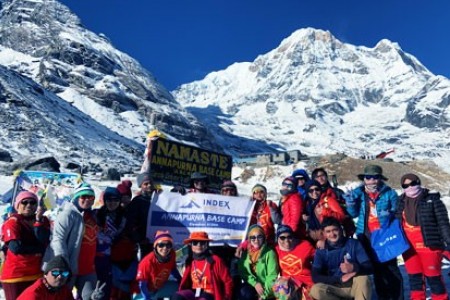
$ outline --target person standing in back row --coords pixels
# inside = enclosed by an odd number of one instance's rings
[[[124,235],[130,238],[130,240],[139,246],[141,253],[141,259],[152,251],[152,245],[147,237],[147,227],[148,217],[152,199],[158,191],[154,182],[149,173],[142,173],[137,176],[136,182],[140,190],[139,194],[132,199],[125,212],[126,226],[125,224]]]
[[[431,298],[434,300],[441,300],[448,299],[448,295],[443,280],[441,273],[442,256],[443,250],[450,250],[450,228],[447,208],[441,200],[439,193],[434,193],[427,189],[422,187],[420,178],[414,174],[404,174],[401,179],[401,185],[403,189],[403,193],[399,199],[399,204],[396,216],[401,223],[407,238],[412,247],[403,254],[406,269],[409,279],[410,291],[410,300],[420,300],[426,298],[425,285],[424,278],[431,289]]]
[[[345,195],[348,211],[352,217],[358,217],[356,233],[359,241],[361,242],[372,261],[374,269],[374,280],[376,292],[379,300],[403,300],[403,280],[397,262],[396,258],[383,263],[379,262],[370,242],[371,233],[380,228],[382,224],[389,222],[395,217],[398,201],[397,193],[384,182],[389,179],[383,175],[383,171],[381,167],[377,165],[367,165],[364,169],[364,173],[358,175],[358,178],[363,181],[363,185]]]

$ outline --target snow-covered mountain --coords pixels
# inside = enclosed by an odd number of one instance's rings
[[[183,85],[172,92],[176,99],[198,118],[206,121],[222,145],[235,153],[261,152],[265,151],[299,149],[304,153],[312,155],[341,152],[356,156],[378,153],[389,148],[395,147],[395,154],[399,159],[431,158],[450,169],[450,107],[450,81],[445,77],[433,75],[413,56],[404,52],[398,44],[383,39],[373,48],[350,45],[337,40],[330,32],[307,28],[296,31],[275,49],[258,57],[252,62],[235,63],[226,69],[208,74],[204,79]]]
[[[46,125],[42,129],[42,135],[34,135],[34,143],[21,142],[20,149],[16,149],[13,145],[17,142],[13,126],[2,117],[2,141],[0,147],[10,152],[14,159],[19,159],[22,153],[42,153],[49,152],[59,156],[68,156],[76,148],[80,137],[86,140],[98,135],[104,136],[95,143],[113,152],[109,155],[102,154],[104,164],[112,164],[111,159],[117,162],[128,155],[131,161],[127,164],[135,165],[141,161],[143,150],[143,141],[151,126],[150,121],[152,115],[156,115],[159,129],[178,140],[186,140],[211,149],[217,149],[217,145],[206,129],[190,114],[185,111],[165,88],[155,80],[153,76],[131,57],[117,50],[104,35],[97,35],[83,27],[78,17],[65,6],[55,0],[2,0],[0,15],[0,65],[5,67],[0,69],[4,101],[0,105],[2,116],[11,112],[20,115],[28,115],[19,104],[26,103],[26,107],[32,108],[41,107],[34,113],[36,118],[16,118],[17,122],[24,121],[17,125],[27,131],[37,119],[51,119],[60,123],[64,136],[53,136],[58,133]],[[71,120],[84,120],[84,133],[76,126],[65,124],[69,118],[66,114],[72,114]],[[43,137],[50,132],[54,138],[63,140],[58,148]],[[126,144],[133,149],[125,151],[117,143],[118,135],[122,136],[120,144]],[[27,94],[28,90],[40,89],[42,93]],[[23,87],[26,91],[17,91],[18,87]],[[117,158],[114,152],[119,152]]]

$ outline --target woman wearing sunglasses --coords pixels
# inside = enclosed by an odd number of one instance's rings
[[[446,207],[440,198],[440,194],[431,192],[427,189],[422,187],[420,178],[414,174],[404,174],[401,179],[401,184],[403,192],[399,199],[399,204],[396,216],[400,221],[411,246],[403,255],[406,270],[408,274],[410,287],[410,299],[426,299],[425,284],[425,277],[431,291],[431,297],[433,300],[440,299],[449,299],[446,290],[441,274],[441,263],[443,250],[450,250],[450,228],[448,214]]]
[[[308,229],[308,235],[314,242],[317,248],[323,248],[325,244],[325,239],[322,233],[321,224],[325,217],[333,217],[342,223],[345,217],[345,214],[342,208],[339,204],[334,193],[324,193],[319,182],[315,180],[309,180],[305,185],[305,189],[307,193],[306,204],[306,215],[302,218],[307,221]]]
[[[206,232],[200,231],[190,233],[190,237],[183,242],[188,245],[189,253],[185,263],[185,268],[180,285],[179,291],[174,294],[170,299],[174,300],[232,300],[233,286],[233,281],[226,265],[221,258],[213,254],[209,250],[209,243],[211,240]]]
[[[38,300],[42,299],[61,300],[69,300],[73,299],[72,291],[68,284],[71,274],[69,266],[66,260],[60,255],[59,255],[51,259],[44,270],[44,275],[22,293],[17,300]]]
[[[251,225],[248,231],[247,238],[248,243],[247,250],[242,255],[238,263],[239,272],[244,283],[241,286],[239,299],[244,300],[274,299],[274,295],[272,287],[279,273],[278,260],[275,251],[266,244],[266,237],[263,228],[258,225]]]
[[[12,215],[2,226],[2,237],[7,247],[7,253],[1,277],[2,286],[7,300],[14,300],[28,287],[34,283],[34,281],[42,276],[41,267],[43,254],[49,242],[50,232],[50,225],[49,221],[43,214],[43,209],[38,207],[38,198],[35,194],[28,191],[21,191],[15,199],[14,207],[17,212]]]
[[[297,190],[297,180],[291,176],[284,179],[280,190],[281,198],[280,202],[281,220],[281,224],[290,226],[294,232],[295,237],[299,239],[306,239],[306,229],[305,225],[302,221],[302,217],[304,210],[304,203],[301,198]]]
[[[289,291],[290,297],[291,300],[306,299],[310,299],[308,295],[309,291],[313,284],[311,273],[315,250],[309,241],[305,240],[300,241],[294,238],[292,229],[289,226],[281,225],[277,228],[277,245],[275,249],[277,253],[281,277],[285,278],[277,282],[285,282],[286,286],[282,289],[284,292]],[[274,292],[280,291],[279,287],[274,286]]]
[[[146,256],[140,261],[136,278],[139,283],[139,285],[143,299],[155,299],[169,297],[177,291],[177,283],[174,281],[168,281],[170,274],[174,274],[179,279],[181,278],[176,267],[176,254],[173,248],[173,239],[169,232],[170,231],[157,231],[154,238],[153,251]]]

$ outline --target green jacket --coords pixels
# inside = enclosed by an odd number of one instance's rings
[[[272,288],[275,281],[278,276],[279,270],[278,261],[276,252],[267,245],[263,245],[260,256],[256,264],[256,277],[252,272],[250,266],[251,262],[248,253],[248,251],[244,251],[239,261],[238,266],[240,274],[243,280],[255,288],[256,283],[261,283],[264,289],[264,294],[262,297],[262,299],[274,298],[274,294]]]

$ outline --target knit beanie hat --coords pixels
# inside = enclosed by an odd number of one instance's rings
[[[113,201],[120,201],[121,199],[121,195],[117,188],[111,187],[107,187],[104,192],[103,198],[104,202]]]
[[[161,242],[166,241],[171,242],[173,245],[173,240],[172,236],[171,236],[169,231],[157,231],[155,235],[153,247],[156,248],[156,245]]]
[[[141,188],[141,185],[145,182],[152,182],[152,180],[150,174],[147,172],[143,173],[139,173],[136,180],[139,188]]]
[[[252,195],[255,192],[259,191],[263,191],[266,196],[267,194],[267,190],[265,186],[260,184],[256,184],[252,189]]]
[[[235,184],[230,180],[226,180],[222,183],[221,188],[221,189],[226,188],[234,188],[236,190],[237,188]]]
[[[37,201],[35,202],[38,202],[38,198],[37,195],[31,192],[27,191],[23,191],[19,192],[15,199],[14,206],[14,207],[17,212],[20,203],[22,202],[20,201],[27,199],[32,199]]]
[[[45,274],[54,269],[58,269],[60,270],[67,271],[71,272],[69,265],[66,260],[62,255],[58,255],[53,258],[45,265],[44,272]]]
[[[421,183],[420,179],[417,175],[410,173],[403,175],[401,178],[400,184],[403,184],[406,179],[408,179],[412,181],[410,182],[417,182],[419,186]]]
[[[281,234],[285,233],[294,234],[294,233],[290,226],[286,225],[279,225],[276,232],[276,238],[278,239]]]
[[[82,183],[76,188],[72,197],[72,202],[76,202],[81,196],[91,196],[95,197],[95,192],[92,188],[90,184],[86,183]]]
[[[119,185],[118,183],[117,189],[122,196],[132,196],[132,190],[131,192],[132,182],[129,180],[123,180]]]

